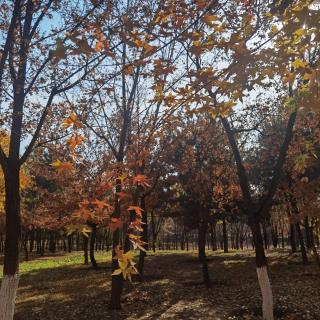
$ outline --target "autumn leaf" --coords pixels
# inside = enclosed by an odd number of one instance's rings
[[[83,227],[81,231],[82,234],[87,237],[89,236],[88,233],[92,232],[90,231],[92,230],[87,227]]]
[[[126,209],[129,211],[134,211],[137,216],[142,217],[142,213],[144,210],[137,206],[130,206]]]
[[[205,0],[196,0],[196,4],[199,9],[204,9],[206,7],[207,3]]]
[[[102,184],[99,186],[95,192],[97,196],[100,196],[106,193],[107,191],[112,190],[113,187],[111,183],[107,182],[107,183]]]
[[[290,73],[290,72],[286,74],[284,78],[284,82],[286,83],[290,83],[288,84],[292,85],[295,79],[295,75],[294,73]]]
[[[205,50],[205,48],[203,48],[201,42],[199,41],[194,41],[192,44],[192,45],[189,50],[190,50],[190,52],[197,56],[200,56]]]
[[[132,75],[134,73],[134,69],[132,65],[128,64],[130,65],[125,65],[123,68],[123,73],[126,75]]]
[[[134,184],[146,187],[151,187],[151,185],[149,183],[149,179],[146,175],[138,174],[140,175],[136,175],[133,179],[133,182]]]
[[[144,223],[143,223],[141,219],[137,218],[135,220],[130,223],[129,228],[134,229],[140,232],[142,232],[143,231],[142,224],[146,224]]]
[[[110,224],[109,222],[109,227],[112,232],[116,231],[117,229],[122,228],[123,224],[123,222],[118,218],[112,218]]]
[[[308,62],[305,62],[299,59],[296,59],[293,63],[292,61],[292,66],[296,69],[301,68],[305,68],[308,64]]]
[[[95,46],[95,51],[98,52],[102,51],[103,50],[105,46],[105,42],[102,30],[99,28],[97,28],[97,33],[96,31],[97,37],[97,42]]]
[[[57,39],[56,44],[56,49],[53,51],[51,51],[52,56],[55,57],[55,62],[57,62],[62,59],[65,59],[67,57],[66,53],[67,49],[64,45],[64,43],[62,39]]]
[[[122,269],[120,268],[116,269],[112,274],[112,276],[114,276],[122,274]]]
[[[149,56],[155,53],[158,48],[157,46],[153,46],[148,44],[144,46],[144,52],[146,56]]]
[[[59,160],[55,160],[57,161],[52,162],[50,165],[56,169],[60,171],[66,170],[70,170],[74,168],[73,167],[72,163],[68,162],[62,162]]]
[[[202,19],[205,23],[211,26],[213,22],[217,21],[219,19],[218,16],[214,15],[211,15],[207,14],[203,16]]]
[[[143,251],[146,252],[146,249],[142,246],[144,245],[148,244],[147,243],[141,240],[141,236],[140,235],[128,234],[128,236],[130,240],[133,245],[134,249],[137,249],[138,248]]]
[[[72,124],[73,128],[82,128],[83,126],[81,122],[80,122],[75,114],[71,112],[69,115],[69,117],[63,121],[63,127],[65,128],[69,128]]]
[[[112,274],[114,276],[122,274],[124,279],[129,279],[130,282],[132,279],[132,275],[134,274],[138,274],[138,272],[134,265],[136,265],[135,264],[133,260],[134,254],[130,251],[124,253],[123,250],[122,251],[118,245],[115,249],[116,254],[113,258],[113,259],[118,261],[119,268],[115,270]]]
[[[96,199],[93,202],[92,200],[92,204],[96,205],[99,209],[109,208],[110,206],[109,204],[104,201],[103,201]]]
[[[119,200],[119,201],[127,199],[131,199],[132,197],[133,196],[128,193],[124,192],[117,192],[116,195],[118,196]]]
[[[74,149],[80,145],[85,139],[83,136],[76,134],[77,135],[73,136],[67,140],[67,143],[71,149]]]

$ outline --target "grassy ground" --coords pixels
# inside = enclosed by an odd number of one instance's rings
[[[110,256],[106,253],[96,255],[101,267],[97,272],[89,266],[82,265],[82,254],[75,254],[43,258],[21,264],[21,278],[17,301],[16,320],[53,320],[75,319],[79,320],[122,319],[136,320],[159,319],[260,319],[260,294],[255,272],[254,257],[251,251],[224,253],[218,252],[209,254],[209,267],[214,286],[210,289],[206,289],[201,282],[201,269],[195,252],[168,252],[162,251],[155,254],[150,253],[146,262],[146,274],[144,283],[126,283],[123,296],[123,310],[119,312],[112,312],[107,308],[110,297]],[[320,273],[315,265],[302,266],[299,262],[299,256],[291,256],[286,252],[268,252],[270,264],[270,275],[274,291],[276,310],[276,318],[290,320],[310,319],[315,320],[320,319]]]

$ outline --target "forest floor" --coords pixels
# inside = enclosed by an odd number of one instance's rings
[[[198,261],[196,252],[170,251],[160,251],[155,254],[150,253],[146,259],[145,279],[143,283],[126,283],[123,294],[123,310],[112,312],[108,309],[110,294],[110,255],[106,253],[97,253],[97,259],[101,267],[96,271],[89,266],[83,265],[81,253],[44,257],[21,264],[21,277],[17,300],[17,306],[15,320],[56,320],[73,319],[82,320],[127,319],[131,320],[164,319],[260,319],[260,294],[255,269],[253,251],[241,251],[224,254],[220,251],[208,253],[208,257],[210,274],[213,282],[212,288],[206,289],[202,283],[201,266]],[[307,319],[320,320],[320,272],[314,263],[306,266],[301,265],[299,255],[291,255],[286,250],[268,251],[270,276],[274,291],[275,311],[276,319],[296,320]]]

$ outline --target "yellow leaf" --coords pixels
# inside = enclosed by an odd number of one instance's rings
[[[91,232],[91,230],[87,227],[83,227],[82,231],[80,232],[86,237],[90,236],[87,234]]]
[[[116,269],[112,274],[112,276],[119,275],[123,272],[122,271],[119,267],[119,269]]]
[[[57,160],[53,162],[49,165],[51,166],[58,170],[70,170],[74,167],[73,166],[70,162],[62,162],[59,160]]]
[[[297,29],[293,34],[297,37],[300,38],[304,35],[306,34],[306,29],[302,28]]]
[[[289,47],[287,50],[287,54],[295,54],[296,53],[293,49]]]
[[[305,62],[299,59],[296,59],[293,63],[292,61],[292,66],[296,69],[301,68],[305,68],[308,64],[308,62]]]

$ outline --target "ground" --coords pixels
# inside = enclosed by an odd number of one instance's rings
[[[123,311],[111,312],[108,308],[110,293],[110,256],[106,253],[96,254],[101,268],[97,271],[82,264],[82,257],[80,253],[50,257],[46,257],[21,264],[21,279],[17,299],[16,320],[54,320],[75,319],[79,320],[122,319],[136,320],[159,319],[260,319],[260,294],[255,271],[253,251],[233,252],[226,254],[219,252],[210,252],[208,257],[210,273],[213,281],[213,287],[207,290],[201,282],[201,267],[198,261],[196,252],[170,252],[160,251],[155,254],[151,253],[147,256],[145,281],[141,283],[126,283],[123,296]],[[305,319],[320,320],[320,272],[314,263],[305,267],[300,264],[300,257],[291,255],[286,251],[268,251],[270,276],[274,291],[276,319],[296,320]]]

